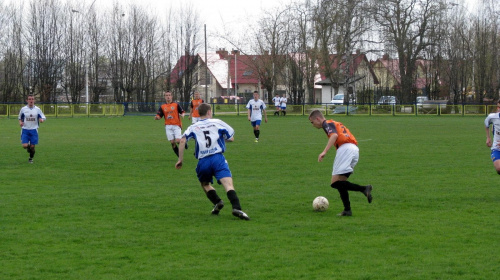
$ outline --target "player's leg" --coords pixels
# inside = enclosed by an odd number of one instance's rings
[[[344,211],[339,214],[341,216],[352,216],[348,191],[358,191],[364,193],[369,198],[369,202],[371,202],[371,187],[358,185],[347,181],[349,177],[353,172],[356,165],[359,159],[359,148],[353,144],[343,144],[338,149],[334,160],[331,184],[331,187],[337,189],[339,193],[344,206]]]
[[[27,149],[26,150],[30,155],[29,162],[32,163],[31,150],[30,138],[29,131],[25,129],[22,129],[21,136],[21,142],[23,149]]]
[[[237,217],[241,219],[248,220],[250,220],[249,216],[244,212],[242,210],[239,199],[238,194],[237,196],[235,189],[234,191],[233,181],[231,177],[226,177],[219,179],[219,180],[224,187],[226,191],[226,194],[232,206],[232,214]]]
[[[32,130],[28,130],[29,140],[28,148],[27,149],[30,155],[29,162],[32,163],[33,163],[33,158],[35,154],[35,145],[39,144],[38,143],[38,133],[36,129]]]
[[[175,126],[169,125],[167,125],[165,126],[167,139],[171,144],[172,149],[178,158],[179,155],[179,152],[176,140],[177,140],[176,137]],[[179,136],[179,140],[180,142],[180,138]]]
[[[256,120],[258,121],[252,122],[252,124],[254,128],[254,133],[256,140],[255,138],[255,142],[258,142],[259,141],[260,133],[260,125],[261,121],[260,120]]]
[[[199,160],[196,168],[196,172],[198,179],[201,184],[201,186],[207,197],[212,203],[214,207],[211,213],[218,216],[219,211],[224,207],[224,203],[218,195],[215,189],[212,187],[213,179],[212,180],[213,174],[211,164],[212,160],[210,156],[209,158],[203,158]]]
[[[493,164],[495,168],[497,173],[500,175],[500,151],[496,150],[492,150],[491,154],[491,158],[493,162]]]
[[[222,200],[218,195],[215,189],[212,187],[210,182],[200,182],[201,186],[205,193],[208,199],[212,202],[214,206],[212,212],[210,212],[214,215],[218,215],[220,211],[224,206],[224,204]]]
[[[234,188],[231,171],[230,170],[227,162],[225,158],[222,154],[217,154],[212,157],[215,157],[213,164],[214,168],[214,175],[219,183],[222,184],[226,192],[227,197],[232,205],[232,214],[237,217],[241,219],[248,220],[250,219],[246,213],[242,211],[239,198]]]
[[[339,193],[344,209],[341,213],[337,214],[340,216],[352,216],[352,213],[350,203],[349,195],[348,191],[343,183],[344,181],[345,183],[347,179],[345,176],[341,175],[332,175],[332,180],[331,187],[337,189]]]

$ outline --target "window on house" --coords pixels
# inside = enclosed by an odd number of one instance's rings
[[[248,76],[252,75],[253,71],[251,70],[246,70],[243,74],[243,76]]]

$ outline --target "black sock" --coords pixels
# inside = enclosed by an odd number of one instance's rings
[[[239,199],[235,191],[233,190],[231,190],[227,192],[227,196],[229,200],[232,205],[232,208],[235,209],[241,210],[241,208],[240,204]]]
[[[214,205],[221,201],[220,197],[217,194],[215,190],[212,190],[208,191],[206,195],[207,195],[208,198]]]
[[[283,111],[283,115],[286,116],[286,111]]]
[[[347,187],[345,183],[348,181],[336,181],[335,183],[331,184],[331,187],[337,189],[340,195],[340,197],[344,206],[344,211],[349,211],[351,210],[349,196]]]
[[[256,138],[259,138],[260,134],[260,130],[254,130],[254,134]]]
[[[174,152],[177,156],[178,158],[179,154],[179,151],[178,146],[174,146],[176,147],[173,147],[173,150]]]
[[[35,154],[35,147],[31,147],[33,148],[30,148],[29,152],[30,154],[30,158],[33,158]]]

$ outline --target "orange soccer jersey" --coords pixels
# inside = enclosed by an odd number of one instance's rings
[[[190,106],[191,108],[191,116],[194,117],[200,117],[199,111],[198,110],[198,106],[203,103],[203,100],[201,99],[193,99],[191,102]]]
[[[184,113],[184,111],[181,106],[177,103],[173,102],[174,103],[166,103],[162,105],[161,106],[158,111],[157,114],[160,118],[164,117],[165,121],[165,125],[177,125],[182,128],[182,122],[179,115],[183,113]]]
[[[334,120],[325,120],[322,125],[324,130],[328,137],[331,137],[332,134],[335,133],[339,136],[338,137],[335,143],[335,147],[338,149],[341,145],[347,143],[351,143],[357,145],[358,143],[354,136],[350,133],[349,129],[345,127],[342,123],[333,121]]]

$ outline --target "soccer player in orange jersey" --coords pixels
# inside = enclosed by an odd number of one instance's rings
[[[357,141],[351,133],[342,123],[331,120],[326,120],[322,113],[318,110],[313,110],[309,116],[309,119],[313,127],[324,130],[329,139],[325,148],[318,156],[318,162],[321,162],[331,147],[335,146],[337,150],[333,166],[332,178],[331,183],[331,187],[337,189],[339,193],[345,209],[337,215],[342,216],[352,216],[352,211],[350,206],[349,195],[348,191],[357,191],[363,193],[371,204],[372,199],[371,193],[373,189],[371,185],[361,186],[348,181],[349,176],[353,173],[353,169],[359,160],[359,150]]]
[[[181,141],[181,133],[182,125],[181,116],[183,119],[185,112],[179,104],[173,101],[172,92],[168,91],[164,93],[165,100],[165,104],[162,104],[157,113],[154,119],[159,120],[164,117],[165,123],[166,135],[172,146],[174,152],[178,157],[179,151],[177,144]]]
[[[193,124],[197,122],[200,118],[200,115],[198,111],[198,106],[204,102],[204,100],[200,98],[200,93],[196,91],[194,94],[194,97],[192,101],[191,99],[190,106],[189,120],[190,118]]]

